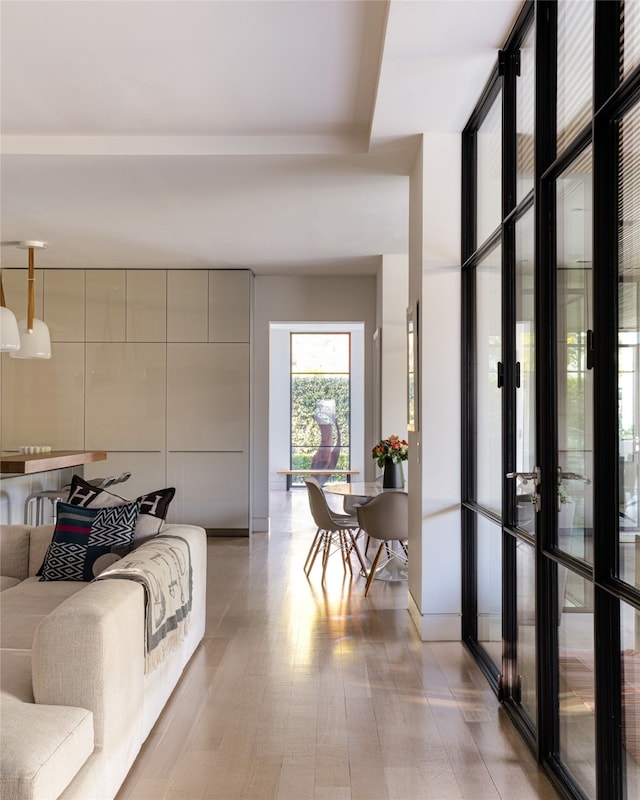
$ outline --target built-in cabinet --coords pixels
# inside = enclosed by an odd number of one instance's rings
[[[36,314],[49,324],[52,337],[51,361],[16,360],[2,353],[1,384],[1,449],[7,452],[29,443],[50,445],[56,449],[97,449],[109,452],[107,462],[86,465],[85,477],[133,472],[125,490],[128,497],[168,485],[177,487],[169,519],[211,528],[249,531],[249,466],[253,275],[247,270],[38,270],[36,278]],[[22,318],[21,306],[26,307],[26,270],[5,270],[3,275],[8,304]]]

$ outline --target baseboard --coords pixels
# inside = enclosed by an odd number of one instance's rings
[[[422,614],[418,608],[411,594],[409,592],[409,613],[422,641],[461,641],[461,615],[457,613],[453,614]]]
[[[245,528],[223,529],[225,528],[206,528],[206,535],[212,537],[249,537],[249,530]]]

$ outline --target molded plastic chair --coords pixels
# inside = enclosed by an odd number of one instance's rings
[[[344,495],[343,500],[343,510],[345,515],[351,515],[357,522],[357,510],[360,505],[363,505],[369,502],[371,498],[367,496],[351,495]],[[356,541],[357,543],[361,536],[365,536],[367,533],[360,528],[355,536]],[[364,553],[365,558],[368,557],[368,551],[370,543],[370,537],[367,537]]]
[[[341,552],[345,574],[348,566],[351,575],[353,571],[350,557],[352,552],[356,554],[362,569],[366,574],[366,566],[357,546],[354,535],[354,531],[358,531],[359,526],[356,516],[337,514],[330,509],[323,491],[319,483],[313,478],[305,478],[311,513],[317,528],[316,533],[308,553],[304,566],[304,571],[308,576],[319,553],[322,553],[323,572],[322,577],[324,581],[329,556],[334,552]]]
[[[358,507],[357,512],[358,521],[361,528],[370,538],[379,540],[380,544],[369,571],[365,588],[365,597],[368,592],[376,573],[383,550],[385,550],[389,561],[393,558],[400,558],[405,564],[407,560],[408,519],[408,495],[401,491],[387,491],[378,495],[365,504]],[[398,542],[401,550],[396,550],[389,546],[389,542]]]

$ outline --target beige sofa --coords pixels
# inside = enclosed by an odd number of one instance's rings
[[[206,533],[201,527],[166,524],[158,537],[133,551],[145,571],[153,572],[159,549],[178,541],[182,548],[187,541],[192,565],[192,604],[184,625],[158,663],[150,667],[145,650],[145,588],[139,582],[116,576],[87,583],[68,581],[41,581],[34,575],[41,566],[54,526],[0,525],[0,789],[0,800],[72,799],[97,800],[114,797],[204,633],[206,578]]]

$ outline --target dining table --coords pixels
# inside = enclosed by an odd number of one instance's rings
[[[369,481],[365,482],[339,482],[326,484],[322,487],[325,492],[334,495],[350,498],[354,503],[363,505],[377,495],[388,492],[400,492],[407,493],[407,488],[387,488],[383,486],[382,481]],[[408,581],[408,561],[405,548],[398,542],[389,542],[388,547],[393,549],[393,554],[390,553],[388,558],[380,564],[376,570],[375,580],[392,581]],[[363,554],[364,560],[370,563],[367,553],[367,548]],[[360,573],[366,578],[365,572]],[[373,547],[375,552],[378,547]]]
[[[327,484],[323,486],[324,491],[333,494],[358,498],[366,501],[384,492],[402,492],[406,493],[406,488],[394,489],[384,487],[381,481],[370,481],[368,482],[339,482]]]

